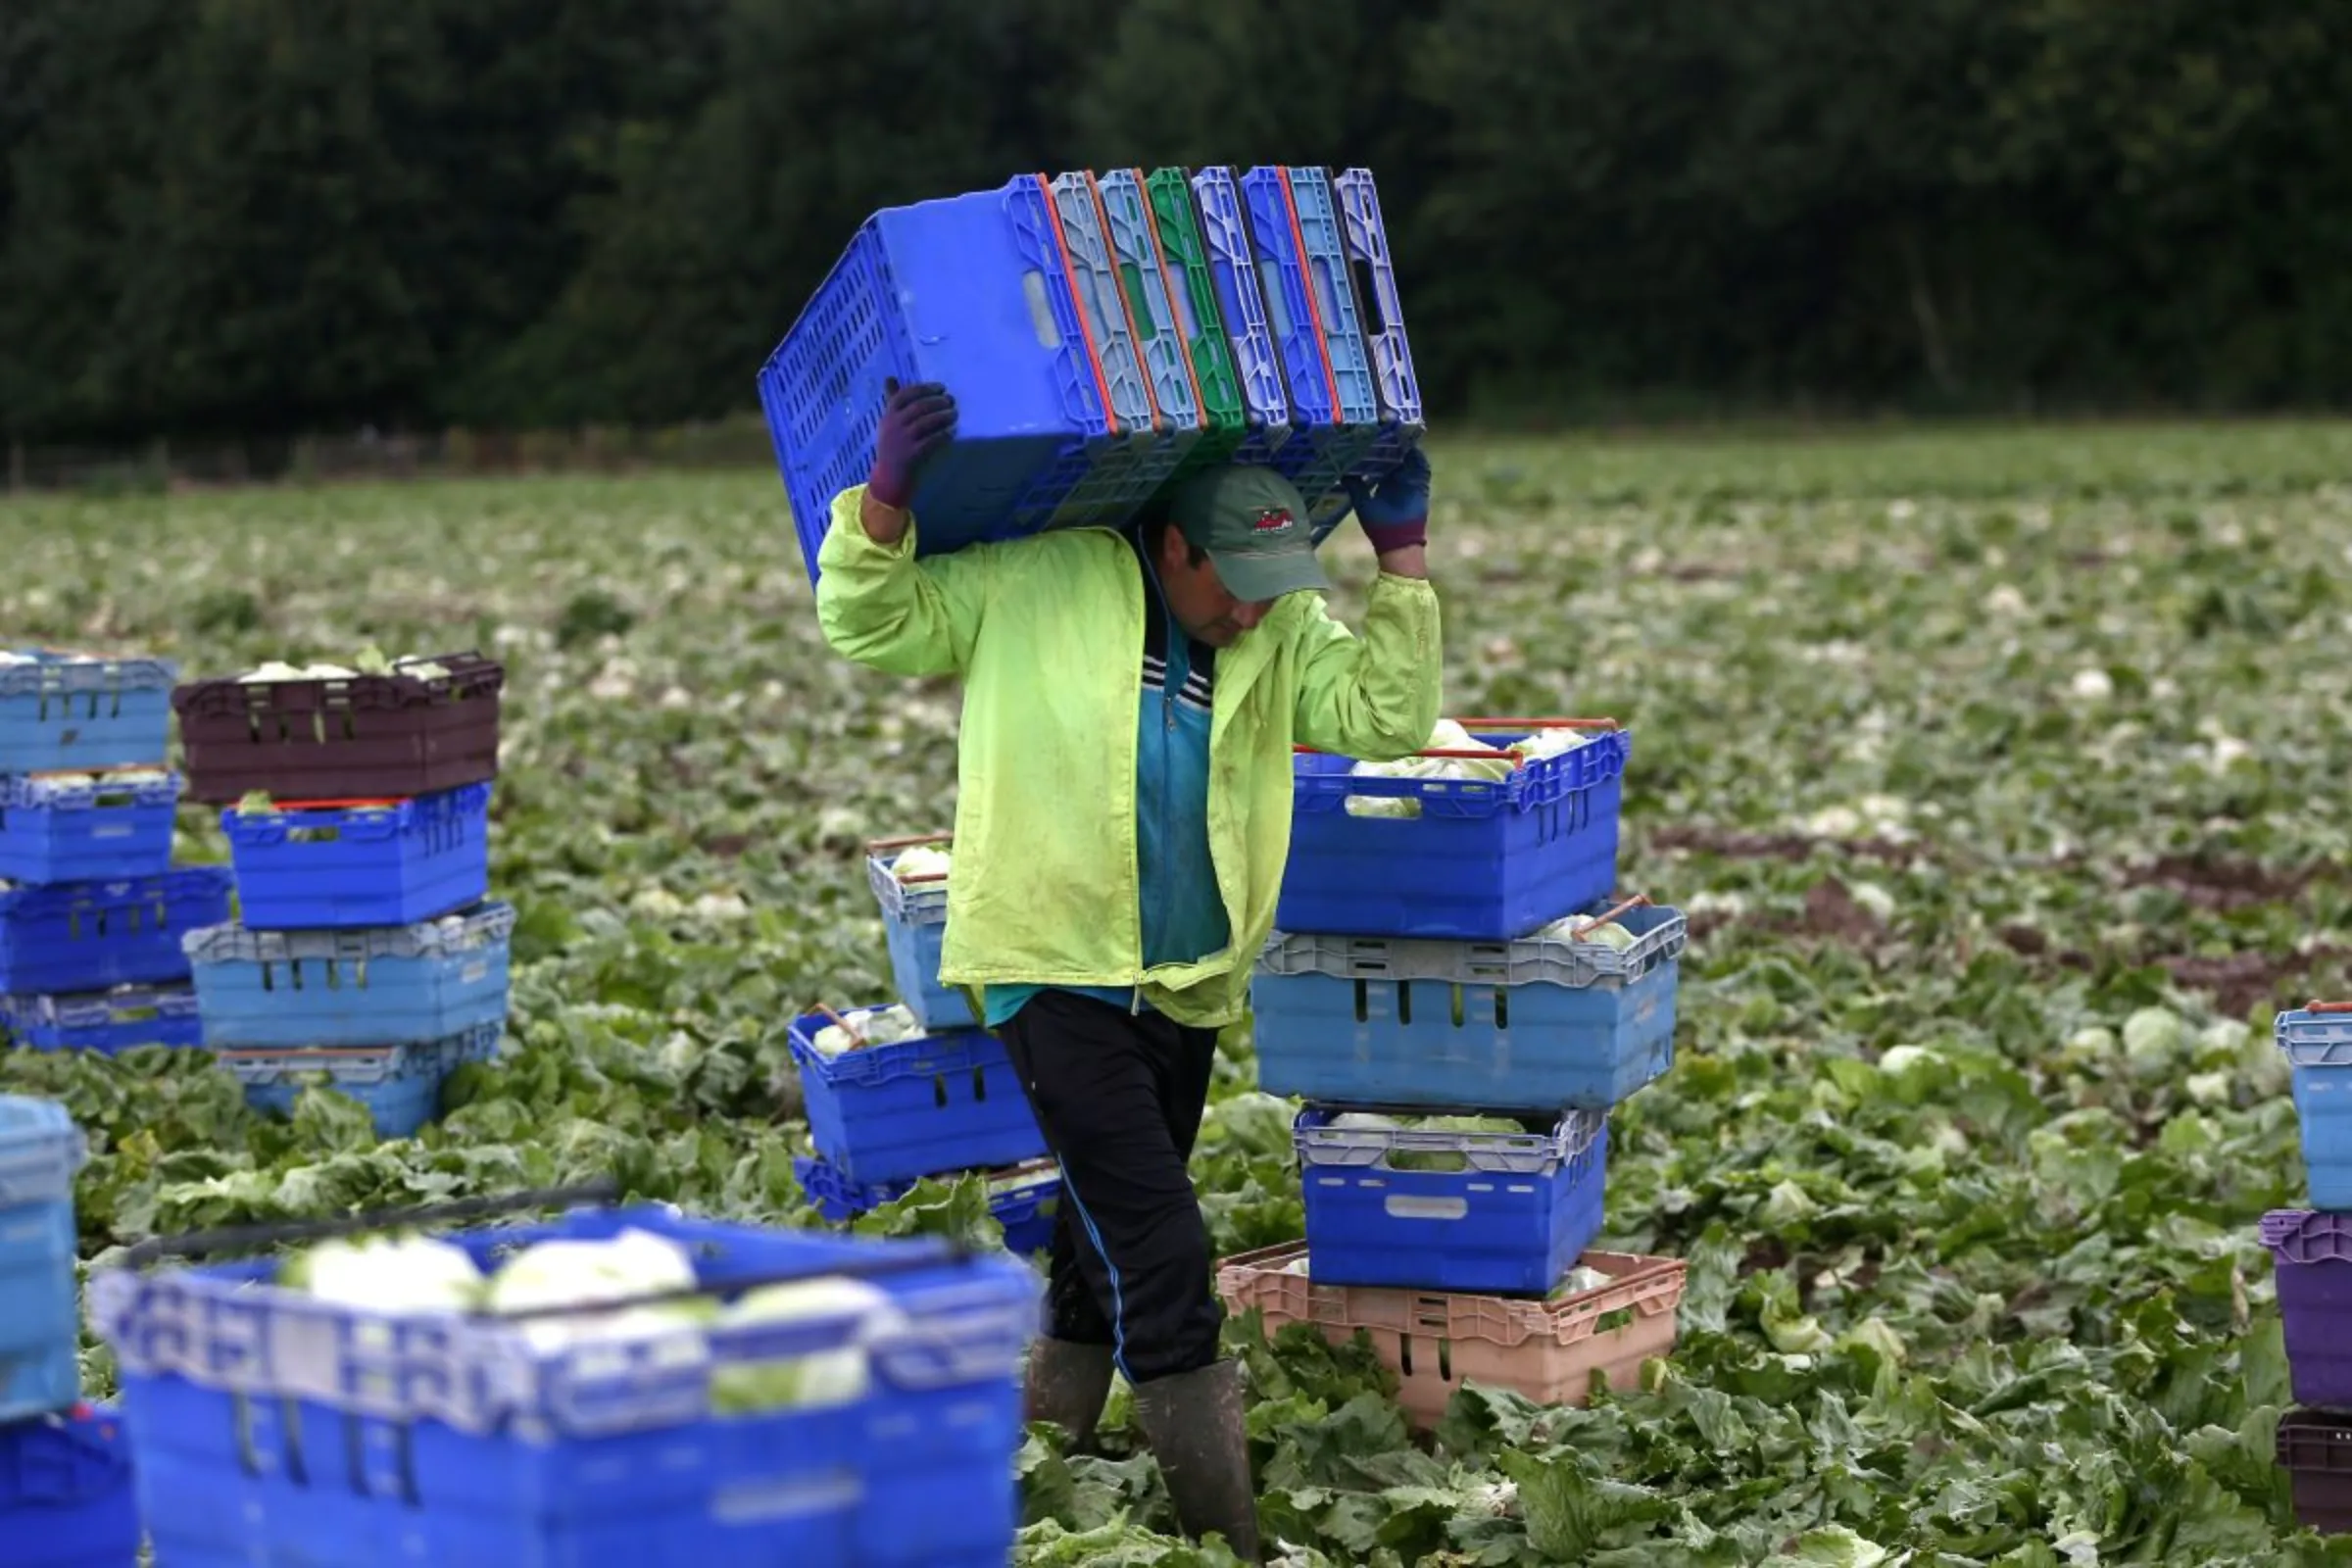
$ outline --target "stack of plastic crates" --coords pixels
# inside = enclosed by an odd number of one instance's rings
[[[228,913],[228,874],[220,867],[172,867],[173,829],[182,780],[169,769],[171,662],[155,660],[117,660],[45,650],[0,652],[0,1040],[34,1049],[119,1051],[141,1045],[194,1046],[202,1043],[180,934]]]
[[[368,1106],[381,1137],[407,1137],[438,1115],[442,1083],[462,1063],[495,1056],[508,1013],[512,906],[489,897],[487,836],[491,782],[496,774],[503,667],[470,653],[396,661],[387,671],[303,678],[204,680],[176,689],[190,797],[222,807],[220,823],[230,844],[240,913],[185,935],[206,1044],[241,1081],[256,1107],[288,1110],[303,1085],[318,1077]]]
[[[549,1304],[503,1317],[475,1307],[352,1306],[282,1282],[280,1259],[265,1256],[153,1267],[111,1267],[93,1272],[91,1321],[115,1355],[135,1454],[140,1511],[158,1562],[373,1568],[388,1562],[680,1568],[703,1564],[854,1564],[863,1568],[1004,1568],[1019,1518],[1014,1463],[1023,1433],[1018,1369],[1038,1314],[1038,1285],[1029,1267],[1005,1255],[972,1257],[940,1241],[861,1241],[694,1218],[666,1205],[574,1208],[548,1222],[480,1225],[483,1208],[544,1206],[548,1194],[506,1204],[471,1204],[463,1230],[429,1213],[370,1217],[460,1248],[482,1276],[538,1243],[599,1244],[643,1231],[682,1249],[695,1272],[691,1287]]]
[[[113,1412],[81,1402],[78,1368],[77,1240],[73,1181],[86,1154],[83,1139],[63,1106],[49,1101],[0,1096],[0,1561],[35,1568],[133,1568],[141,1542],[127,1455]]]
[[[1298,758],[1294,837],[1273,934],[1251,982],[1260,1087],[1306,1102],[1294,1126],[1306,1212],[1304,1241],[1226,1259],[1218,1286],[1231,1311],[1258,1311],[1267,1330],[1311,1321],[1337,1342],[1366,1329],[1400,1382],[1407,1416],[1434,1425],[1464,1379],[1509,1388],[1541,1402],[1582,1403],[1593,1373],[1630,1388],[1643,1360],[1671,1350],[1686,1269],[1679,1261],[1591,1250],[1602,1227],[1610,1110],[1671,1065],[1684,916],[1641,898],[1616,900],[1620,788],[1631,737],[1611,720],[1462,719],[1501,777],[1360,775],[1349,760],[1302,750]],[[1563,750],[1511,751],[1564,731],[1578,737]]]
[[[2283,1414],[2277,1432],[2277,1461],[2288,1472],[2295,1510],[2303,1522],[2328,1534],[2352,1533],[2352,1002],[2312,1001],[2303,1007],[2278,1013],[2274,1022],[2275,1039],[2289,1065],[2311,1207],[2268,1212],[2261,1222],[2261,1236],[2274,1254],[2276,1286],[2296,1406]]]
[[[952,856],[952,834],[875,840],[867,845],[867,875],[882,911],[898,1002],[847,1014],[818,1012],[794,1024],[790,1049],[800,1066],[815,1156],[796,1159],[796,1172],[809,1200],[828,1220],[843,1221],[904,1196],[923,1176],[984,1175],[992,1206],[1011,1250],[1032,1254],[1050,1247],[1060,1206],[1061,1183],[1001,1041],[981,1027],[967,992],[939,981]],[[884,1043],[858,1043],[865,1030],[903,1036]],[[894,1007],[904,1009],[910,1032],[888,1027]]]
[[[1227,462],[1274,466],[1299,485],[1318,540],[1345,515],[1347,478],[1380,479],[1422,439],[1423,414],[1376,186],[1369,171],[1269,167],[1087,171],[1018,176],[1000,189],[879,211],[862,226],[758,375],[762,404],[811,580],[836,498],[868,474],[888,383],[942,382],[958,400],[957,439],[928,468],[912,500],[920,556],[1064,526],[1124,526],[1200,467]]]

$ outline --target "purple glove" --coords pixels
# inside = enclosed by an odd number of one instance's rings
[[[954,399],[939,382],[901,386],[893,377],[885,381],[886,403],[878,430],[876,456],[868,480],[868,492],[880,503],[898,510],[905,510],[911,500],[921,468],[953,439],[957,417]]]
[[[1359,478],[1350,477],[1345,482],[1356,516],[1377,554],[1425,544],[1430,501],[1431,469],[1427,455],[1415,446],[1374,491]]]

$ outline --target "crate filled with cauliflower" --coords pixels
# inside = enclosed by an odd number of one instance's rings
[[[966,992],[939,980],[948,912],[948,885],[953,862],[952,834],[935,834],[874,841],[867,846],[867,876],[884,917],[893,980],[902,1003],[925,1030],[968,1028],[979,1024]]]
[[[121,659],[50,649],[0,649],[0,774],[24,775],[57,772],[85,772],[160,763],[168,755],[171,717],[170,696],[178,670],[172,662],[151,659]]]
[[[489,781],[497,775],[504,666],[471,651],[392,659],[368,647],[349,663],[270,662],[236,676],[179,684],[170,695],[179,720],[189,800],[230,806],[261,790],[284,801],[404,800]]]
[[[800,1072],[808,1123],[816,1153],[847,1183],[871,1186],[964,1170],[997,1169],[1036,1159],[1047,1153],[1043,1138],[1002,1041],[981,1029],[926,1031],[903,1003],[839,1012],[828,1007],[796,1019],[789,1029],[789,1051]]]
[[[379,1563],[564,1563],[575,1568],[721,1563],[858,1563],[889,1568],[1005,1562],[1018,1519],[1011,1466],[1022,1435],[1018,1368],[1037,1317],[1037,1284],[1027,1265],[1003,1254],[968,1257],[943,1243],[854,1240],[693,1219],[665,1206],[576,1210],[549,1224],[320,1241],[285,1257],[95,1273],[91,1318],[117,1359],[145,1524],[159,1562],[304,1562],[314,1568],[372,1568]]]
[[[1309,1105],[1296,1119],[1293,1138],[1301,1172],[1306,1245],[1327,1284],[1421,1287],[1541,1297],[1551,1291],[1602,1229],[1607,1143],[1606,1114],[1577,1109],[1550,1116],[1408,1115]]]
[[[1441,719],[1420,754],[1390,761],[1356,760],[1300,747],[1295,760],[1295,807],[1290,854],[1276,917],[1282,930],[1491,941],[1524,936],[1609,896],[1617,875],[1622,779],[1632,738],[1614,719]]]
[[[1564,916],[1518,940],[1495,941],[1374,938],[1276,931],[1259,956],[1250,983],[1260,1088],[1319,1103],[1482,1113],[1500,1108],[1605,1108],[1626,1099],[1671,1067],[1681,955],[1689,937],[1686,915],[1638,896],[1608,907]]]
[[[0,774],[0,879],[31,886],[159,876],[171,868],[176,805],[183,785],[177,775],[160,767],[134,766],[88,771]]]

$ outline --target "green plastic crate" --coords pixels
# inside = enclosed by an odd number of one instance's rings
[[[1187,171],[1176,166],[1154,170],[1144,181],[1186,331],[1207,428],[1192,455],[1178,469],[1176,480],[1232,458],[1249,434],[1240,385],[1216,294]]]

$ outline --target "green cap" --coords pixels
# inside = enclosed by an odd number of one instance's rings
[[[1210,468],[1180,485],[1171,502],[1171,517],[1188,542],[1207,552],[1226,589],[1243,602],[1264,602],[1300,590],[1328,591],[1330,585],[1315,556],[1306,504],[1293,483],[1269,466],[1226,466]]]

